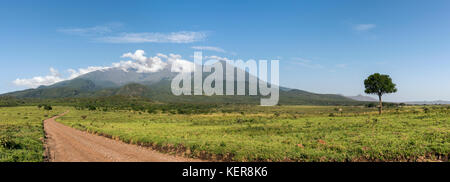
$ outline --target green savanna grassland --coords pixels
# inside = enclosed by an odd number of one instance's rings
[[[27,107],[0,107],[0,162],[39,162],[43,161],[44,148],[43,143],[44,137],[43,120],[59,113],[60,113],[69,108],[60,107],[54,108],[50,111],[29,106]]]
[[[57,119],[57,121],[75,128],[130,143],[150,147],[159,151],[188,157],[217,161],[447,161],[450,150],[450,106],[408,106],[387,108],[383,115],[378,115],[376,109],[363,106],[283,106],[264,107],[252,105],[230,105],[210,109],[206,112],[202,112],[194,114],[164,109],[160,110],[136,111],[131,109],[109,110],[97,108],[92,110],[71,107],[55,106],[52,111],[45,111],[34,106],[10,107],[0,108],[1,161],[42,161],[43,152],[42,141],[44,135],[41,121],[53,115],[69,110],[66,115]]]

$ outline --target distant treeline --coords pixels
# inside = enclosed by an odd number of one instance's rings
[[[165,113],[191,114],[208,113],[216,109],[230,104],[202,104],[180,103],[166,103],[154,102],[147,98],[120,96],[114,96],[91,98],[71,98],[49,99],[21,98],[17,98],[8,96],[0,96],[0,107],[29,106],[36,106],[40,108],[44,106],[72,106],[80,110],[91,110],[108,111],[125,110],[154,113],[160,112]]]
[[[9,96],[0,96],[0,107],[26,106],[37,106],[41,104],[45,104],[59,106],[71,106],[83,108],[87,108],[89,105],[93,105],[97,107],[111,107],[119,109],[123,109],[124,108],[129,107],[133,104],[147,103],[151,103],[151,100],[143,98],[139,98],[122,96],[99,97],[93,98],[65,98],[49,99],[27,98],[17,98]]]
[[[392,107],[404,106],[407,104],[403,103],[392,103],[386,102],[388,103],[383,103],[383,107],[389,107],[387,108]],[[365,106],[370,108],[374,108],[379,106],[380,105],[376,102],[369,102],[371,103],[366,103]]]
[[[27,106],[42,106],[46,105],[51,106],[71,106],[77,109],[82,110],[114,111],[121,110],[126,110],[142,112],[155,113],[161,112],[161,113],[184,114],[195,114],[217,112],[239,112],[240,108],[252,105],[250,104],[240,104],[224,103],[218,104],[196,103],[162,103],[153,101],[147,98],[124,96],[113,96],[89,98],[69,98],[47,99],[25,98],[17,98],[9,96],[0,96],[0,107]],[[361,102],[360,106],[373,107],[377,107],[379,103],[373,102]],[[385,107],[397,107],[406,104],[389,103],[385,103]],[[231,105],[235,106],[237,107],[228,107]]]

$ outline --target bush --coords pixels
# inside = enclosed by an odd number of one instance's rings
[[[280,115],[280,113],[279,112],[275,112],[274,115],[275,117],[279,117]]]
[[[377,105],[373,103],[370,103],[366,104],[366,107],[371,108],[373,108],[377,106]]]
[[[0,144],[3,148],[8,149],[19,149],[22,147],[19,144],[14,141],[13,137],[12,137],[9,135],[5,136],[4,136],[0,138]]]
[[[88,110],[93,111],[97,110],[96,109],[96,107],[92,105],[89,105],[88,108]]]
[[[48,110],[46,111],[52,110],[52,106],[48,105],[45,105],[44,108],[44,110]]]
[[[149,109],[146,111],[150,114],[155,114],[156,112],[157,111],[153,109]]]

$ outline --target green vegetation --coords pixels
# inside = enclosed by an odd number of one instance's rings
[[[448,161],[450,150],[450,106],[400,106],[394,105],[387,107],[384,115],[377,115],[377,108],[364,106],[284,106],[264,107],[252,105],[211,105],[167,104],[132,102],[114,107],[114,99],[103,102],[92,100],[85,103],[87,107],[79,107],[81,102],[73,107],[58,106],[43,104],[39,107],[34,106],[16,107],[0,107],[0,161],[43,161],[43,135],[42,120],[70,109],[70,113],[56,120],[71,127],[127,142],[153,148],[160,151],[189,157],[213,160],[234,161],[438,161]],[[46,105],[52,107],[52,110],[44,110]]]
[[[53,110],[44,110],[37,107],[0,107],[0,162],[20,162],[43,161],[44,148],[43,146],[44,134],[42,121],[45,119],[62,112],[63,107]]]
[[[248,104],[259,105],[261,96],[210,96],[177,96],[173,95],[170,88],[171,81],[166,79],[153,83],[129,83],[125,85],[117,86],[105,85],[97,83],[91,80],[78,78],[71,80],[63,81],[50,86],[42,86],[35,89],[30,89],[3,94],[0,97],[10,97],[18,99],[32,100],[43,99],[62,100],[72,98],[72,99],[81,98],[99,98],[119,96],[126,97],[135,97],[162,103],[191,103],[214,104]],[[340,95],[330,94],[318,94],[295,89],[280,88],[280,98],[279,103],[286,105],[353,105],[364,104],[361,102],[353,100]],[[2,105],[0,100],[0,106]]]
[[[439,160],[448,161],[448,156],[450,152],[450,111],[448,107],[438,106],[413,106],[391,107],[386,110],[384,115],[378,115],[376,108],[370,108],[362,106],[283,106],[265,107],[250,105],[223,105],[219,107],[207,107],[190,110],[199,112],[186,113],[180,105],[157,105],[152,109],[137,109],[109,111],[103,111],[100,107],[94,110],[84,109],[72,110],[65,116],[56,120],[72,127],[131,143],[151,147],[160,151],[193,157],[214,160],[237,161],[418,161]],[[192,108],[187,105],[184,109]]]
[[[392,80],[389,75],[383,75],[378,73],[374,73],[376,74],[371,75],[364,81],[365,89],[365,93],[370,94],[375,94],[378,96],[379,100],[379,114],[382,114],[382,109],[383,105],[382,100],[382,96],[386,94],[393,93],[397,92],[396,84],[393,83]]]

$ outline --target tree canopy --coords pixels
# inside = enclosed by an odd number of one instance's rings
[[[370,94],[376,94],[380,96],[385,94],[398,92],[397,91],[396,84],[393,83],[392,80],[389,75],[385,75],[377,73],[371,75],[364,81],[365,89],[365,93]]]

